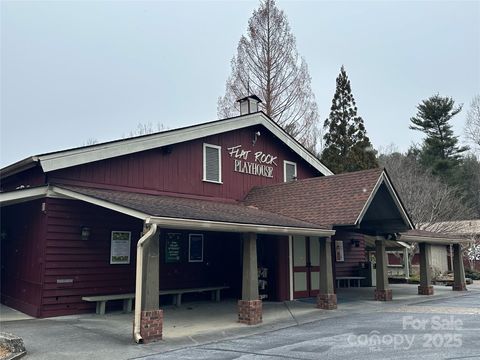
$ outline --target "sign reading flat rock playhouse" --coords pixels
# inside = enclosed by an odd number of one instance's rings
[[[277,165],[276,161],[278,157],[261,151],[254,152],[251,150],[244,150],[241,145],[231,147],[227,148],[230,157],[234,159],[234,171],[236,172],[265,177],[269,178],[273,178],[273,170]]]

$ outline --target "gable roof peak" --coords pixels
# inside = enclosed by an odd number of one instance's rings
[[[334,174],[314,155],[262,111],[227,118],[160,132],[86,146],[48,153],[25,159],[0,169],[0,176],[5,177],[18,173],[35,166],[39,163],[43,171],[47,172],[130,154],[179,143],[257,125],[262,125],[270,131],[277,138],[319,172],[324,175]]]

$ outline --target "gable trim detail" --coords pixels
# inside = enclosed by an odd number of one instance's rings
[[[39,161],[44,172],[48,172],[61,169],[107,159],[139,152],[205,137],[256,125],[263,125],[287,146],[314,168],[324,175],[332,175],[334,174],[311,153],[277,124],[262,112],[205,123],[159,133],[122,140],[114,141],[101,144],[44,154],[18,162],[3,169],[2,176],[10,176],[10,169],[15,169],[17,163]]]
[[[382,183],[386,185],[387,189],[399,211],[400,211],[400,214],[405,222],[411,229],[415,228],[407,213],[394,188],[387,174],[384,170],[379,178],[372,191],[367,201],[361,211],[355,222],[355,225],[359,225],[366,213],[369,207]]]

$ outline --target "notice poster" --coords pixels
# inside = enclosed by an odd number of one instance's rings
[[[335,243],[335,247],[336,261],[339,262],[344,262],[344,254],[343,241],[341,240],[336,240]]]
[[[203,262],[203,235],[201,234],[190,234],[189,237],[189,262]]]
[[[131,237],[131,232],[127,231],[112,231],[111,236],[111,245],[110,264],[130,264]]]
[[[179,233],[167,233],[166,236],[165,259],[165,263],[175,263],[180,262],[181,246],[181,234]]]

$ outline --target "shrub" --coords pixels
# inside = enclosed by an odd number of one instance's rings
[[[472,279],[473,280],[480,280],[480,272],[474,270],[466,269],[465,272],[465,276]]]

